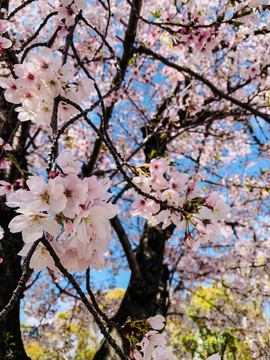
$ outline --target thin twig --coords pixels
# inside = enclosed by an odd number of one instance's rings
[[[95,309],[101,317],[102,317],[106,324],[111,325],[109,326],[116,327],[121,333],[123,329],[122,329],[121,325],[110,320],[107,316],[100,308],[91,289],[90,284],[90,269],[89,267],[86,271],[86,288]]]

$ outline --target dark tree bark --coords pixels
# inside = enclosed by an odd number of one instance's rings
[[[7,208],[3,203],[0,204],[1,218],[1,225],[5,231],[5,237],[0,242],[0,252],[3,262],[0,266],[1,292],[0,293],[0,310],[2,310],[11,298],[12,294],[18,283],[22,272],[20,263],[21,259],[17,254],[22,249],[22,243],[21,236],[9,233],[7,225],[14,216],[14,212]],[[11,312],[8,315],[7,319],[0,323],[0,359],[5,360],[29,360],[30,358],[26,356],[21,338],[20,323],[20,303],[18,301]]]
[[[123,325],[129,316],[133,319],[140,319],[147,318],[156,314],[160,314],[166,316],[168,304],[168,295],[167,284],[169,273],[166,265],[163,264],[165,243],[167,239],[171,236],[174,228],[172,226],[163,231],[160,226],[153,227],[145,224],[143,233],[137,251],[136,258],[142,274],[142,279],[135,278],[131,275],[130,283],[117,313],[112,320],[117,322]],[[119,358],[105,340],[93,360],[115,360]],[[127,355],[129,354],[129,343],[120,333],[116,328],[111,329],[111,334]]]
[[[5,232],[4,238],[0,242],[0,257],[3,258],[3,262],[0,266],[0,280],[1,284],[0,299],[0,311],[6,306],[11,297],[13,292],[17,285],[22,273],[21,264],[21,258],[17,254],[21,249],[23,245],[21,235],[9,233],[8,225],[15,214],[13,209],[8,208],[5,204],[5,198],[1,196],[0,203],[0,224],[3,228]],[[29,360],[30,358],[26,355],[21,338],[20,323],[20,303],[18,301],[6,319],[0,323],[0,360]],[[12,137],[12,143],[13,149],[12,153],[16,158],[20,167],[26,170],[25,153],[24,146],[28,135],[29,125],[26,123],[17,126],[18,121],[17,114],[11,105],[1,98],[0,111],[1,136],[7,143]],[[0,178],[12,183],[17,179],[21,177],[21,175],[16,167],[12,165],[5,170],[0,172]]]
[[[3,258],[3,262],[0,266],[0,283],[1,287],[0,296],[0,311],[7,305],[17,285],[22,273],[21,264],[21,258],[16,254],[21,250],[23,243],[20,235],[10,233],[8,229],[8,224],[14,216],[14,211],[5,205],[5,197],[0,197],[0,224],[5,232],[4,237],[0,242],[0,257]],[[25,145],[28,134],[29,127],[28,123],[18,125],[18,121],[14,106],[6,102],[2,92],[0,99],[0,118],[1,136],[5,142],[12,142],[13,154],[16,158],[20,167],[26,170],[25,149]],[[5,320],[0,323],[0,360],[31,360],[25,353],[22,341],[20,327],[20,302],[18,301],[10,312]],[[18,170],[15,166],[11,165],[6,169],[0,171],[0,178],[12,183],[21,176]],[[6,50],[3,55],[6,59],[6,63],[11,66],[18,62],[15,55],[11,50]],[[0,9],[4,9],[8,10],[9,4],[9,0],[0,0]],[[2,18],[2,13],[0,13],[0,18]]]

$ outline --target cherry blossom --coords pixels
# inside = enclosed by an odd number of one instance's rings
[[[0,148],[4,150],[8,151],[12,150],[12,147],[7,143],[0,137]]]
[[[75,160],[71,153],[63,153],[55,160],[65,175],[51,174],[47,182],[42,176],[32,176],[26,182],[27,189],[19,189],[12,192],[12,185],[2,180],[1,184],[3,189],[0,193],[7,196],[7,206],[20,208],[16,211],[21,214],[13,218],[9,224],[10,232],[22,232],[22,237],[27,246],[19,253],[24,257],[29,249],[28,245],[42,237],[45,231],[47,236],[54,238],[54,249],[67,269],[81,272],[91,265],[98,270],[104,266],[104,259],[103,254],[106,252],[111,234],[111,228],[109,220],[118,213],[118,206],[107,203],[112,194],[106,193],[110,185],[110,181],[106,179],[97,180],[96,175],[82,180],[76,175],[79,171],[82,163]],[[30,266],[39,271],[48,266],[55,271],[54,263],[44,246],[40,245],[31,259]]]
[[[72,154],[68,152],[64,152],[60,154],[57,159],[57,163],[60,167],[64,174],[78,174],[79,171],[82,164],[80,161],[74,161]]]
[[[12,41],[4,37],[0,36],[0,56],[3,53],[3,49],[6,49],[11,47],[12,45]],[[3,33],[7,32],[10,28],[11,27],[10,23],[6,20],[2,20],[1,18],[0,23],[0,35]]]
[[[41,271],[48,267],[52,269],[57,270],[57,269],[54,264],[54,261],[47,250],[44,245],[40,244],[39,243],[34,253],[31,258],[29,265],[31,269],[35,269],[35,271]],[[17,254],[23,257],[25,257],[29,251],[31,247],[32,244],[25,244],[21,251]],[[57,244],[55,242],[51,242],[51,245],[55,248],[57,248]]]
[[[144,2],[61,0],[57,2],[23,2],[19,7],[16,1],[10,0],[9,9],[3,10],[3,16],[11,21],[0,20],[0,52],[14,44],[12,49],[3,54],[0,83],[6,101],[12,103],[4,109],[3,141],[0,138],[1,164],[6,181],[1,181],[0,192],[8,207],[17,208],[17,213],[9,225],[10,232],[21,233],[25,244],[19,255],[26,257],[33,242],[45,236],[67,271],[82,272],[90,266],[100,270],[107,264],[116,273],[128,264],[122,259],[124,251],[133,276],[126,297],[133,291],[142,272],[146,288],[152,280],[147,278],[156,265],[167,267],[172,278],[166,278],[164,282],[171,297],[177,298],[175,309],[186,293],[188,309],[190,292],[196,292],[196,284],[210,282],[217,291],[227,279],[228,299],[234,299],[234,294],[242,294],[234,305],[248,309],[247,299],[265,299],[269,298],[268,247],[269,171],[265,165],[269,159],[269,65],[269,2],[253,0],[208,2],[204,0]],[[211,330],[221,325],[225,332],[237,323],[242,331],[235,336],[247,338],[245,345],[253,358],[268,351],[266,339],[267,325],[230,312],[224,303],[224,296],[218,299],[216,316],[211,316],[201,308],[196,316]],[[130,321],[127,325],[138,326],[144,339],[136,348],[138,340],[131,339],[133,354],[136,359],[176,359],[166,344],[174,342],[158,332],[164,325],[163,316],[157,315],[147,319]],[[54,272],[58,271],[46,247],[39,243],[30,261],[31,268],[39,272],[47,267]],[[155,235],[150,251],[142,249],[144,235]],[[112,234],[110,221],[116,214],[123,227]],[[115,245],[120,232],[124,233],[128,247]],[[152,261],[151,254],[159,248],[161,240],[165,251]],[[169,299],[164,294],[164,314],[168,309]],[[221,356],[214,354],[207,359],[218,360]],[[160,300],[158,289],[152,298]],[[192,319],[185,317],[182,323],[187,324]],[[50,175],[45,178],[45,167]],[[79,176],[82,162],[85,166]],[[21,183],[15,180],[22,175]]]
[[[0,180],[0,196],[3,195],[7,195],[12,192],[13,192],[13,188],[12,184],[9,183],[3,180]]]
[[[24,209],[20,209],[16,211],[22,214],[13,218],[9,224],[9,228],[10,232],[14,233],[18,232],[22,232],[22,236],[23,240],[26,244],[31,243],[43,236],[44,230],[54,237],[56,237],[61,231],[61,229],[57,222],[49,217],[49,215],[37,212],[32,212]]]
[[[218,221],[223,220],[231,209],[217,192],[213,192],[206,196],[202,193],[201,187],[192,179],[188,182],[189,175],[184,173],[179,173],[171,166],[169,161],[165,159],[153,159],[150,163],[148,176],[141,174],[140,177],[135,177],[135,184],[147,193],[157,198],[161,203],[139,196],[139,200],[134,202],[131,206],[133,210],[133,216],[139,215],[147,219],[149,223],[154,226],[161,223],[163,230],[172,224],[176,225],[177,231],[181,231],[185,230],[185,243],[196,250],[200,244],[209,240],[214,241],[220,233],[218,226]],[[191,228],[197,229],[199,237],[195,245],[195,241],[190,237]],[[172,209],[160,210],[160,205],[163,201],[168,206],[174,207]]]
[[[151,330],[145,336],[139,345],[141,348],[141,352],[143,353],[143,357],[138,351],[135,351],[134,356],[135,360],[139,360],[143,359],[148,360],[158,360],[158,359],[162,360],[163,359],[174,360],[178,359],[172,353],[170,349],[165,346],[167,342],[163,334],[158,333],[157,331]]]
[[[165,323],[165,318],[161,315],[156,315],[156,316],[148,318],[147,320],[150,324],[153,329],[155,330],[159,330],[163,329],[164,325],[165,327],[164,321]]]
[[[15,74],[19,77],[15,80],[11,78],[0,78],[0,86],[6,89],[4,95],[7,101],[17,104],[21,103],[22,106],[15,108],[18,113],[19,121],[26,121],[30,120],[39,125],[49,126],[51,120],[53,104],[54,99],[59,95],[66,97],[74,101],[80,101],[87,98],[92,82],[90,79],[78,79],[72,83],[69,81],[74,79],[74,68],[72,64],[68,63],[62,65],[61,58],[53,56],[53,52],[48,48],[43,48],[40,53],[31,53],[29,59],[22,64],[15,64]],[[74,107],[61,101],[59,105],[59,118],[64,121],[78,112]]]
[[[212,355],[205,360],[221,360],[221,356],[218,354],[214,354]]]
[[[64,188],[62,184],[58,184],[56,179],[49,179],[47,184],[43,178],[36,176],[27,180],[26,184],[28,185],[29,191],[22,192],[21,197],[20,197],[23,202],[27,203],[26,208],[33,211],[47,211],[49,215],[60,213],[66,206],[67,202],[67,198],[64,193]]]

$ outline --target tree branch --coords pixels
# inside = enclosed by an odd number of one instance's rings
[[[175,69],[180,72],[188,73],[190,75],[194,78],[200,81],[210,88],[214,94],[218,95],[219,97],[227,100],[243,109],[248,110],[252,114],[260,117],[266,121],[266,122],[270,123],[270,116],[260,111],[255,109],[248,104],[240,101],[226,94],[215,86],[208,80],[201,75],[195,72],[190,69],[176,64],[172,62],[160,55],[147,48],[140,46],[139,48],[135,49],[135,53],[150,55],[155,59],[160,61],[164,64],[170,67]]]
[[[129,266],[132,273],[132,274],[135,278],[142,279],[142,275],[137,261],[133,251],[130,244],[128,237],[120,221],[119,220],[118,216],[116,216],[110,220],[113,227],[118,236],[123,248],[128,261]]]

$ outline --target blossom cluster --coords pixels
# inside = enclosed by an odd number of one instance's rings
[[[206,31],[199,29],[197,31],[189,32],[191,31],[188,32],[186,28],[182,28],[180,34],[181,32],[181,38],[180,36],[181,42],[182,42],[186,44],[190,47],[194,49],[193,51],[194,55],[198,56],[199,58],[203,55],[205,55],[209,57],[212,56],[212,51],[218,44],[218,35],[213,28]]]
[[[136,328],[136,333],[142,333],[144,336],[141,342],[134,345],[137,347],[132,346],[130,354],[131,358],[137,360],[177,360],[177,358],[172,352],[168,346],[168,338],[163,334],[158,331],[163,329],[165,325],[165,318],[161,315],[157,315],[147,319],[143,321],[136,321],[132,322],[129,318],[126,323],[131,329]],[[220,360],[221,358],[219,354],[214,354],[205,360]],[[136,348],[140,346],[140,351]],[[152,330],[148,331],[150,327]]]
[[[164,359],[169,360],[177,360],[176,356],[172,354],[171,350],[166,346],[167,340],[165,336],[157,331],[151,329],[145,336],[142,341],[137,345],[141,347],[140,353],[136,348],[134,355],[134,360],[160,360]]]
[[[160,360],[164,359],[171,360],[176,360],[176,358],[168,347],[166,347],[167,342],[166,337],[157,330],[162,330],[165,324],[165,318],[161,315],[157,315],[144,320],[138,320],[132,321],[129,317],[123,327],[123,333],[125,337],[129,340],[130,344],[130,355],[132,359],[139,360]],[[143,336],[142,342],[138,343],[137,336]],[[141,348],[139,352],[137,348],[139,346]]]
[[[214,241],[220,233],[218,225],[218,221],[224,219],[229,210],[229,207],[217,191],[207,194],[203,193],[201,186],[197,185],[194,179],[189,179],[189,175],[185,173],[181,173],[175,170],[168,160],[164,158],[150,160],[150,164],[146,167],[147,171],[140,170],[140,176],[133,178],[133,183],[145,193],[155,197],[158,201],[145,197],[134,192],[139,199],[132,204],[133,216],[139,215],[143,217],[153,226],[162,223],[163,230],[172,224],[176,225],[177,231],[185,231],[185,244],[196,250],[200,244],[209,241]],[[191,228],[196,230],[199,236],[197,243],[191,236]]]
[[[195,27],[194,29],[190,28],[183,27],[180,32],[179,39],[175,40],[176,44],[181,43],[185,44],[187,47],[193,51],[193,55],[200,59],[204,55],[208,57],[212,57],[212,50],[218,46],[220,37],[219,32],[220,29],[217,27],[211,27],[205,31],[205,28]],[[255,23],[259,21],[259,17],[257,12],[255,12],[256,7],[260,12],[262,1],[258,0],[253,0],[245,2],[243,1],[239,3],[235,10],[236,10],[235,15],[230,19],[232,24],[239,19],[238,24],[240,25],[245,23],[245,21],[251,20],[255,22]],[[197,15],[194,19],[194,23],[202,22],[206,18],[201,14],[200,20]],[[237,14],[239,14],[239,18],[238,19]],[[246,16],[242,15],[246,14]]]
[[[86,0],[61,0],[60,5],[60,7],[58,11],[58,17],[65,20],[65,23],[66,27],[74,26],[75,22],[75,17],[77,12],[76,7],[80,10],[84,10],[87,6]]]
[[[8,39],[2,36],[1,35],[9,30],[11,26],[9,22],[6,20],[0,20],[0,56],[3,52],[3,49],[9,48],[13,45],[12,44],[11,40]]]
[[[19,255],[26,256],[33,243],[45,234],[61,261],[68,271],[81,272],[91,265],[98,270],[104,266],[104,259],[103,255],[106,251],[111,234],[111,229],[109,219],[115,216],[118,211],[118,206],[108,203],[108,199],[112,196],[107,191],[110,186],[110,181],[106,178],[99,180],[94,176],[87,177],[82,180],[77,176],[81,165],[81,161],[74,161],[71,153],[62,153],[56,160],[64,175],[58,173],[51,173],[47,183],[42,176],[32,176],[26,182],[27,188],[17,190],[8,194],[7,189],[7,206],[16,207],[19,214],[13,218],[9,224],[9,228],[12,233],[22,232],[22,238],[25,244]],[[56,271],[55,263],[44,245],[39,244],[30,261],[30,267],[37,271],[48,267]]]
[[[78,103],[87,98],[92,87],[92,81],[87,78],[83,78],[76,81],[70,81],[75,78],[74,68],[72,64],[68,63],[62,65],[62,61],[59,56],[55,57],[51,49],[44,47],[37,53],[31,53],[27,61],[21,64],[14,64],[14,71],[17,78],[11,78],[0,77],[0,87],[6,89],[4,95],[7,101],[16,104],[22,104],[15,110],[19,112],[18,117],[19,121],[24,121],[31,120],[38,125],[50,125],[53,112],[54,100],[59,95],[73,101],[73,102]],[[58,108],[58,119],[65,121],[79,111],[72,106],[60,100]]]

